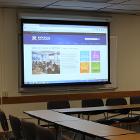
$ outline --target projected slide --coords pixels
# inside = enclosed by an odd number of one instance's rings
[[[32,74],[60,74],[60,60],[59,58],[60,52],[56,51],[41,51],[37,50],[39,51],[35,50],[37,51],[32,51]]]
[[[99,26],[77,25],[62,25],[50,24],[28,23],[23,23],[23,50],[24,72],[24,84],[48,84],[71,83],[94,82],[101,82],[108,81],[108,26]]]

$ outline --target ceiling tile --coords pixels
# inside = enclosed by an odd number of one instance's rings
[[[130,10],[118,9],[105,8],[103,9],[100,10],[104,12],[119,13],[122,13],[135,14],[136,11]],[[137,12],[138,12],[138,11],[137,10]]]
[[[140,4],[140,0],[130,0],[123,3],[124,4],[135,4],[133,5],[137,4],[136,5],[139,4]]]
[[[57,1],[55,0],[45,0],[47,1],[42,0],[36,1],[38,0],[0,0],[0,7],[4,6],[11,7],[11,6],[14,7],[46,7],[44,6],[49,5]]]
[[[57,7],[57,8],[59,7],[63,8],[61,7],[68,9],[66,8],[71,9],[75,9],[76,8],[80,9],[84,9],[87,8],[85,9],[91,8],[95,10],[99,10],[98,9],[106,7],[111,5],[112,4],[103,3],[99,3],[85,2],[71,1],[67,1],[61,0],[63,1],[60,1],[48,7]]]
[[[136,11],[140,10],[140,6],[138,5],[129,5],[119,4],[115,5],[115,4],[107,8],[116,9],[120,10],[118,9],[123,10],[138,10]]]
[[[0,0],[0,2],[7,3],[18,3],[22,2],[29,3],[40,3],[45,2],[45,3],[53,1],[57,1],[55,0],[44,0],[46,1],[42,0]]]
[[[140,13],[140,0],[0,0],[0,7],[14,7],[35,8],[51,8],[66,9],[83,10],[102,11],[114,12],[118,13],[121,12],[127,13],[125,12],[132,13]]]
[[[99,3],[105,3],[111,0],[70,0],[73,1],[86,2]]]
[[[62,9],[75,10],[81,10],[92,11],[96,11],[97,9],[98,8],[88,7],[68,7],[64,6],[66,7],[62,6],[49,6],[49,8],[53,8]]]
[[[111,0],[107,3],[116,4],[122,3],[128,1],[126,0]]]

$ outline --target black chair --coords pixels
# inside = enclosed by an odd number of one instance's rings
[[[69,101],[50,101],[48,102],[47,103],[47,109],[61,109],[70,108],[70,104]],[[48,126],[52,126],[51,122],[50,124],[49,122]],[[45,126],[46,128],[46,125]]]
[[[113,118],[109,120],[113,123],[111,124],[115,124],[118,123],[119,125],[122,124],[127,124],[129,127],[129,124],[131,124],[140,120],[140,118],[138,117],[130,117],[129,115],[130,109],[120,109],[116,110],[108,111],[108,113],[112,113],[115,114],[113,113],[118,114],[114,116],[123,115],[128,115],[128,117],[118,118],[113,119]],[[106,101],[106,105],[109,106],[123,105],[127,105],[127,102],[125,98],[115,98],[113,99],[107,99]]]
[[[48,102],[47,103],[47,109],[59,109],[70,108],[70,104],[69,101],[50,101]]]
[[[70,108],[70,104],[69,101],[50,101],[48,102],[47,103],[47,109],[59,109]],[[48,126],[52,126],[51,122],[50,124],[46,125],[47,124],[43,125],[41,126],[47,127]],[[40,126],[40,121],[38,118],[38,123]]]
[[[65,100],[61,101],[51,101],[47,102],[47,109],[61,109],[70,108],[70,104],[68,100]],[[52,126],[53,127],[54,127],[56,132],[56,137],[59,137],[57,136],[58,134],[57,133],[64,133],[65,131],[65,129],[61,129],[55,126],[53,125],[55,124],[49,123],[48,122],[48,127]],[[46,128],[46,125],[45,126]]]
[[[4,132],[8,132],[9,130],[9,128],[6,116],[4,112],[2,111],[0,111],[0,120],[1,126]]]
[[[1,109],[0,112],[0,120],[1,126],[4,132],[4,138],[5,138],[9,140],[13,140],[14,138],[12,136],[10,131],[9,130],[8,122],[5,114]]]
[[[70,108],[70,104],[69,101],[50,101],[48,102],[47,103],[47,109],[59,109]],[[45,127],[50,126],[55,126],[50,123],[47,125],[41,125]],[[38,120],[38,124],[40,125],[40,120]]]
[[[130,97],[130,104],[140,104],[140,96],[133,96],[135,97]],[[134,109],[132,110],[131,111],[131,116],[134,115],[140,115],[140,114],[134,113],[132,112],[135,111],[140,111],[140,109]]]
[[[106,106],[110,106],[123,105],[127,105],[127,102],[125,98],[110,98],[106,100]],[[124,115],[129,114],[130,110],[128,109],[120,109],[118,110],[108,111],[108,113],[118,114],[116,115],[114,116],[120,115]]]
[[[66,136],[62,136],[61,140],[72,140],[70,137]]]
[[[36,133],[37,137],[36,140],[56,140],[55,135],[57,134],[52,133],[54,132],[50,130],[52,129],[41,127],[43,126],[36,125]],[[67,136],[63,136],[63,135],[59,137],[59,140],[73,140],[71,139]]]
[[[133,96],[135,97],[130,97],[130,104],[140,104],[140,96]]]
[[[52,131],[48,128],[45,128],[41,126],[37,125],[36,128],[37,140],[55,140],[55,136]]]
[[[10,124],[11,124],[12,131],[14,135],[15,140],[23,140],[23,137],[21,131],[21,123],[20,119],[12,115],[9,115]]]
[[[103,100],[101,99],[89,99],[87,100],[82,100],[82,107],[95,107],[104,106]],[[88,121],[90,119],[90,115],[96,115],[104,113],[104,117],[105,115],[104,111],[97,111],[95,112],[96,111],[88,113],[83,113],[83,115],[88,115]]]
[[[68,100],[64,101],[51,101],[47,102],[47,109],[61,109],[70,108],[70,104]]]
[[[24,140],[36,140],[36,125],[34,123],[23,120],[21,120],[21,128]]]
[[[107,125],[112,125],[116,123],[117,122],[113,119],[104,120],[106,119],[102,120],[99,120],[96,122]]]

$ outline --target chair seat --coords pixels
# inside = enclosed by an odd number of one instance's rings
[[[115,110],[107,111],[107,113],[118,114],[124,114],[124,115],[129,113],[130,111],[130,109],[117,109],[119,110]]]
[[[106,105],[109,106],[123,105],[127,105],[127,102],[125,98],[110,98],[106,100]],[[116,110],[106,111],[109,113],[114,113],[120,115],[124,115],[129,113],[130,111],[130,109],[120,109]]]
[[[136,116],[134,117],[127,117],[120,119],[120,122],[124,123],[122,122],[127,123],[136,122],[140,120],[140,116]]]
[[[108,120],[99,120],[96,122],[107,125],[111,125],[116,122],[112,119]]]
[[[115,118],[107,120],[102,120],[96,121],[99,123],[109,125],[117,124],[122,123],[132,123],[140,121],[140,116],[134,116],[136,117],[131,117],[119,118]]]

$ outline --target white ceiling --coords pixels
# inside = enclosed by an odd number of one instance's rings
[[[140,13],[140,0],[0,0],[0,7],[10,7],[27,8],[38,8],[45,9],[49,8],[61,9],[78,10],[96,11],[99,12],[105,11],[106,12],[116,12],[137,14]]]

